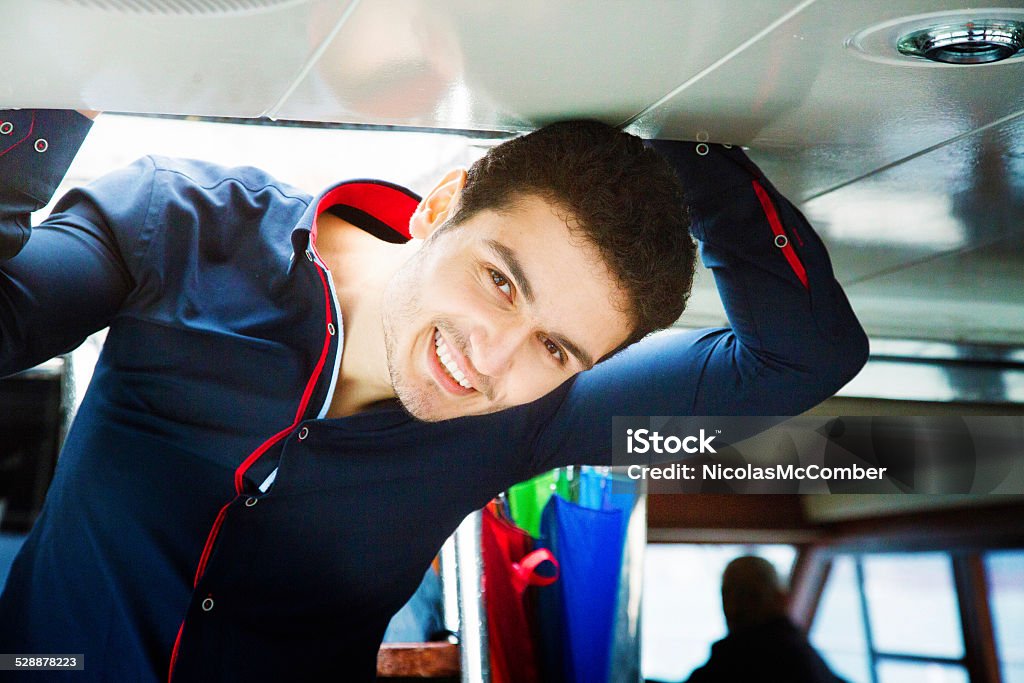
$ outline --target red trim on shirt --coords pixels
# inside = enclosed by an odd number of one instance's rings
[[[204,572],[216,538],[226,516],[227,511],[234,499],[221,508],[207,537],[196,571],[194,578],[193,589],[197,586]],[[168,683],[170,683],[179,648],[185,622],[184,618],[179,627],[175,642],[172,650],[168,674]]]
[[[0,152],[0,156],[2,156],[19,145],[31,136],[33,131],[36,117],[35,112],[33,112],[28,132],[20,139],[13,143],[8,147]]]
[[[235,471],[234,481],[236,492],[239,496],[243,492],[244,484],[244,474],[257,459],[278,441],[296,428],[303,418],[317,381],[328,357],[332,335],[328,333],[325,325],[325,335],[320,356],[312,374],[308,380],[300,401],[293,423],[268,439],[249,455]],[[324,293],[326,325],[333,324],[333,313],[331,307],[331,296],[323,268],[316,266],[318,274],[321,280]]]
[[[318,203],[311,229],[312,239],[315,243],[317,232],[317,217],[324,211],[333,206],[341,204],[353,207],[373,216],[407,239],[411,237],[409,230],[409,221],[419,203],[418,199],[402,188],[381,182],[361,181],[351,181],[337,186],[325,193]]]
[[[253,463],[272,446],[295,429],[302,420],[328,356],[331,342],[331,336],[325,326],[324,341],[319,359],[307,383],[292,423],[286,428],[275,434],[264,442],[243,461],[235,471],[234,478],[236,497],[223,506],[219,512],[207,537],[194,577],[193,588],[197,587],[205,570],[215,542],[230,506],[244,490],[244,474]],[[331,295],[323,269],[319,265],[315,265],[322,284],[324,295],[326,324],[333,324],[333,313],[331,309]],[[171,661],[168,673],[168,682],[170,682],[176,660],[185,621],[182,620],[171,656]]]
[[[170,683],[179,648],[184,625],[184,621],[183,620],[179,627],[173,647],[168,671],[168,683]]]
[[[214,541],[221,527],[226,516],[227,511],[232,501],[224,505],[219,512],[209,533],[200,558],[194,578],[193,588],[197,587],[200,580],[203,574],[211,552],[213,547]]]
[[[774,236],[783,236],[786,240],[786,245],[780,249],[792,269],[805,288],[809,289],[806,271],[782,225],[775,208],[768,194],[756,179],[752,181],[754,190],[761,204]]]

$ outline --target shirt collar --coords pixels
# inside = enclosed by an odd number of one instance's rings
[[[292,233],[292,241],[296,254],[305,251],[311,256],[317,233],[317,217],[326,210],[383,240],[394,243],[404,243],[411,239],[409,232],[409,222],[421,198],[417,194],[399,185],[380,180],[368,179],[358,179],[339,183],[322,192],[309,206]]]

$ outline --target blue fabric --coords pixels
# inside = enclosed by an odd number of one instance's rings
[[[681,176],[722,180],[706,194],[691,197],[694,235],[715,275],[733,327],[654,335],[530,404],[491,415],[430,423],[415,422],[396,404],[342,419],[325,419],[342,346],[338,335],[326,336],[328,321],[341,331],[341,319],[310,238],[320,201],[258,170],[149,157],[66,195],[15,257],[0,264],[0,376],[26,368],[78,345],[89,333],[110,325],[106,346],[64,447],[41,515],[16,559],[0,602],[0,652],[81,652],[90,664],[74,680],[165,680],[181,626],[173,681],[309,679],[346,671],[349,680],[373,680],[377,649],[390,617],[411,596],[433,556],[462,519],[508,486],[562,464],[607,463],[613,415],[796,414],[825,399],[861,368],[867,343],[834,277],[820,241],[788,202],[767,185],[787,226],[800,230],[811,292],[795,278],[776,248],[746,170],[715,146],[712,154],[676,159]],[[46,204],[89,128],[75,112],[0,111],[15,133],[0,140],[0,235],[23,235],[29,212]],[[379,233],[377,218],[352,212],[357,225]],[[264,494],[257,486],[277,467],[277,480]],[[32,149],[35,137],[50,143],[45,154]]]
[[[537,655],[540,662],[542,683],[565,683],[569,681],[571,660],[568,656],[566,624],[562,595],[564,576],[560,571],[559,580],[550,585],[537,588]],[[555,499],[562,500],[557,494],[550,497],[541,514],[540,535],[534,547],[549,549],[557,560],[560,550]]]
[[[15,556],[20,549],[24,541],[24,535],[4,534],[0,534],[0,591],[2,591]]]
[[[548,605],[542,608],[542,618],[556,619],[545,631],[543,635],[556,638],[562,649],[561,657],[545,652],[544,661],[549,666],[561,660],[562,680],[571,683],[602,683],[608,680],[618,596],[626,518],[622,510],[597,510],[583,507],[565,500],[558,496],[553,496],[546,507],[542,519],[542,537],[559,562],[561,569],[559,581],[552,585],[557,596],[545,594]]]
[[[637,504],[639,492],[639,482],[624,475],[610,472],[605,468],[581,466],[579,476],[579,493],[577,502],[579,506],[597,510],[616,510],[622,513],[621,538],[616,542],[611,536],[603,539],[610,546],[604,550],[612,556],[617,543],[620,550],[619,555],[621,565],[616,586],[605,585],[603,589],[613,591],[599,594],[594,589],[591,600],[601,601],[602,606],[614,602],[614,614],[612,618],[612,633],[609,643],[610,656],[609,671],[613,671],[620,678],[632,673],[634,678],[639,677],[638,662],[639,652],[626,645],[636,642],[631,633],[629,620],[630,582],[631,567],[626,546],[628,528]]]
[[[624,521],[622,541],[621,567],[615,600],[615,613],[612,639],[610,671],[614,672],[617,680],[634,680],[639,678],[639,644],[637,636],[636,613],[630,614],[631,574],[635,569],[631,560],[630,548],[626,546],[630,523],[639,503],[640,482],[618,473],[605,472],[605,468],[582,466],[580,470],[580,493],[578,503],[582,506],[597,509],[622,511]]]
[[[636,501],[639,490],[639,481],[620,474],[611,473],[589,466],[584,466],[580,468],[579,481],[579,490],[577,502],[580,506],[601,510],[614,509],[622,510],[628,518]]]
[[[443,595],[441,577],[430,567],[424,574],[422,581],[412,597],[391,619],[384,636],[384,642],[396,643],[425,642],[444,639],[447,635],[443,615]]]

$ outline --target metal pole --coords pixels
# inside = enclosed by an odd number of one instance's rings
[[[458,610],[461,666],[463,683],[491,683],[486,615],[483,600],[483,565],[481,549],[481,512],[477,511],[468,516],[459,527],[454,535],[454,549],[458,589]]]

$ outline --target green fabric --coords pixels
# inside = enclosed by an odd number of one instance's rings
[[[541,514],[552,494],[557,493],[566,500],[571,500],[570,486],[571,482],[565,469],[555,469],[513,486],[507,492],[510,513],[515,524],[535,538],[539,538]]]

